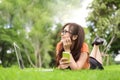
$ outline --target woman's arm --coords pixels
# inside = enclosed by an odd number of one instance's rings
[[[77,62],[75,62],[75,61],[72,56],[71,54],[71,59],[70,68],[73,70],[78,70],[82,69],[87,59],[88,55],[88,53],[85,52],[81,53],[81,54]]]

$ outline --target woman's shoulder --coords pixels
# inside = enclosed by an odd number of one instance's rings
[[[56,50],[60,50],[62,45],[62,42],[60,42],[62,41],[58,42],[56,46]]]
[[[83,46],[89,47],[88,46],[88,45],[85,41],[83,44]]]
[[[84,42],[81,49],[81,52],[88,52],[89,54],[89,48],[87,43],[85,42]]]

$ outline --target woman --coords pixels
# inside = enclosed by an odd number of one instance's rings
[[[93,45],[93,49],[89,58],[89,53],[88,46],[84,41],[84,36],[85,36],[83,28],[79,25],[75,23],[68,23],[64,25],[61,32],[61,41],[57,44],[56,49],[56,59],[57,67],[60,69],[65,69],[69,68],[73,70],[89,69],[103,69],[102,64],[102,59],[99,49],[99,45],[103,43],[103,39],[99,38],[99,37],[94,40]],[[70,56],[70,61],[69,63],[68,58],[63,58],[62,55],[63,52],[69,52]]]

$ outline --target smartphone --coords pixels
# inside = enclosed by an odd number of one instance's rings
[[[67,58],[70,63],[70,53],[68,52],[63,52],[62,55],[63,58]]]

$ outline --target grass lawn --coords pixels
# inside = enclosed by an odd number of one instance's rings
[[[102,70],[82,70],[78,71],[66,70],[48,69],[36,69],[30,68],[22,69],[22,70],[18,68],[0,68],[0,80],[120,80],[120,65],[114,65],[110,66],[107,66],[103,67],[106,69]]]

